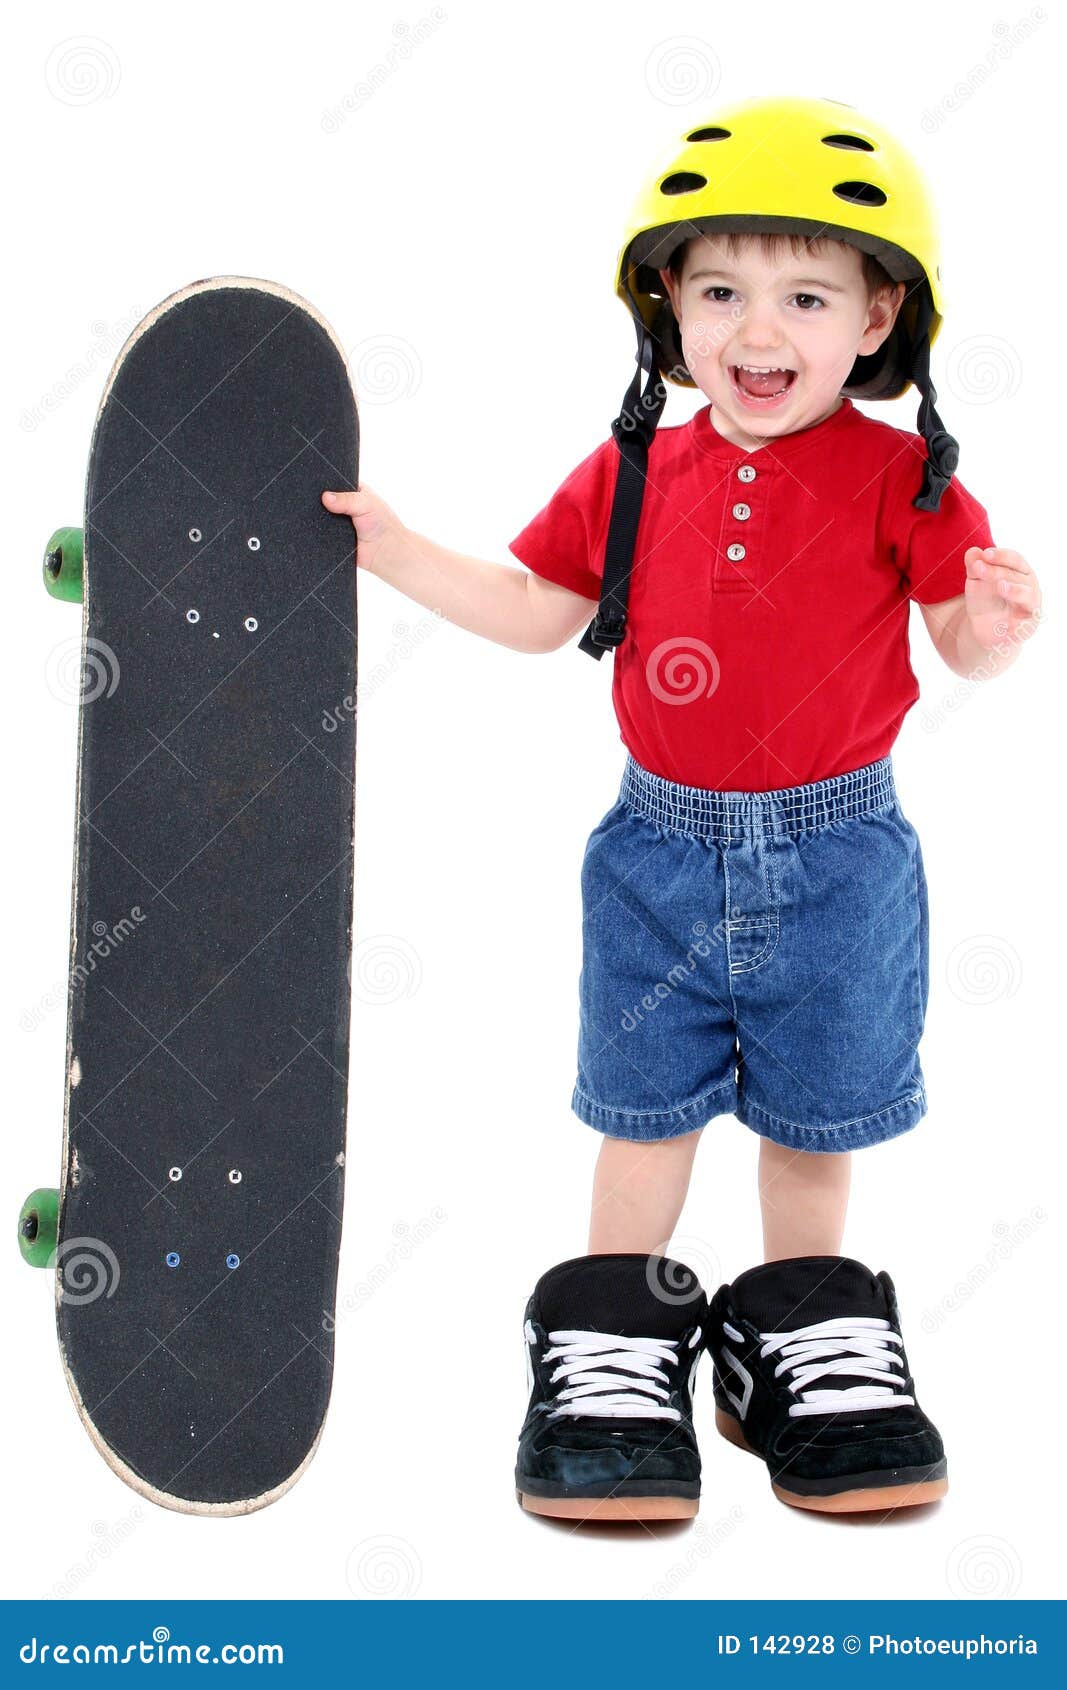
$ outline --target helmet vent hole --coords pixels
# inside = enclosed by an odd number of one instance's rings
[[[690,132],[685,138],[689,142],[715,141],[730,138],[732,133],[728,130],[720,127],[705,127]]]
[[[698,190],[707,186],[707,179],[700,174],[682,171],[673,173],[664,179],[660,186],[660,192],[669,195],[683,194]]]
[[[836,134],[822,137],[823,144],[839,148],[871,152],[875,150],[873,144],[858,136],[847,134]]]
[[[835,185],[833,191],[836,196],[853,204],[872,206],[884,206],[887,202],[887,195],[880,189],[870,183],[859,181],[849,181]]]

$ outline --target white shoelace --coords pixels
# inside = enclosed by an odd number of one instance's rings
[[[901,1339],[885,1318],[846,1317],[823,1321],[789,1332],[759,1334],[764,1341],[760,1356],[779,1353],[781,1357],[775,1375],[792,1374],[787,1383],[800,1400],[789,1408],[790,1417],[860,1410],[877,1410],[914,1405],[915,1399],[904,1391]],[[877,1383],[810,1388],[815,1381],[836,1375],[867,1378]]]
[[[654,1340],[587,1331],[549,1331],[550,1346],[543,1357],[544,1362],[559,1361],[550,1382],[566,1379],[568,1387],[559,1392],[554,1405],[543,1404],[551,1421],[562,1416],[579,1416],[652,1418],[676,1421],[682,1417],[679,1410],[669,1404],[669,1378],[665,1368],[678,1362],[678,1341]]]

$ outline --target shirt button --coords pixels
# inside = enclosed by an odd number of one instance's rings
[[[735,504],[732,508],[732,513],[735,518],[742,521],[746,520],[750,517],[751,511],[748,504],[742,502]]]
[[[746,549],[744,545],[738,543],[734,543],[727,547],[726,556],[732,561],[740,561],[746,556]]]
[[[744,464],[737,469],[737,477],[740,481],[748,483],[753,481],[756,477],[756,470],[752,465]]]

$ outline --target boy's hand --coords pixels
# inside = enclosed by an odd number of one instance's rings
[[[967,622],[974,641],[981,650],[988,651],[1007,640],[1014,642],[1027,640],[1035,631],[1040,617],[1042,597],[1036,575],[1021,554],[1007,549],[969,547],[965,553],[964,560],[967,576],[964,599]]]
[[[404,533],[403,525],[385,502],[362,483],[356,491],[325,491],[321,494],[323,505],[332,513],[350,517],[356,530],[357,544],[357,565],[373,573],[381,551],[402,537]]]

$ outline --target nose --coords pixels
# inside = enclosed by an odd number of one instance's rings
[[[772,302],[755,300],[745,312],[739,326],[739,342],[744,354],[738,361],[755,363],[767,355],[779,351],[784,343],[776,317],[776,311]]]

